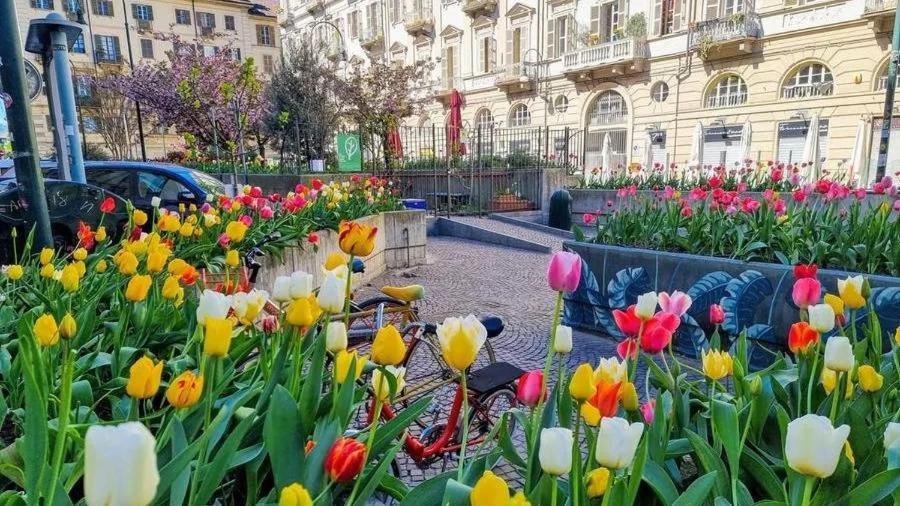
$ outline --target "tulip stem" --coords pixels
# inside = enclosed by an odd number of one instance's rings
[[[809,379],[807,387],[807,413],[812,413],[811,404],[812,406],[812,397],[813,385],[816,375],[816,371],[818,364],[819,355],[819,351],[821,340],[818,340],[816,344],[814,351],[814,355],[811,369],[809,371]]]
[[[344,316],[344,321],[345,327],[349,330],[350,325],[351,293],[353,260],[354,256],[350,253],[347,268],[347,279],[345,287]]]
[[[544,393],[548,385],[548,378],[549,374],[555,347],[556,332],[559,325],[563,299],[563,291],[558,291],[557,295],[547,352],[544,365],[538,400],[533,412],[537,414],[531,425],[531,453],[537,450],[537,446],[538,430],[540,426],[539,420],[541,419],[542,406],[544,399]],[[530,457],[528,461],[526,480],[526,488],[530,493],[530,487],[532,467],[531,464],[532,460]]]
[[[382,405],[381,395],[383,388],[384,374],[388,374],[383,368],[379,376],[375,391],[375,396],[374,407],[370,430],[367,437],[364,458],[364,463],[369,459],[372,448],[374,444],[375,436],[378,423],[381,417]],[[352,506],[362,480],[356,479],[351,494],[346,504]]]
[[[557,505],[558,487],[557,479],[555,477],[553,481],[553,486],[551,492],[551,506],[555,506]]]
[[[466,372],[464,369],[460,374],[462,394],[462,418],[461,420],[462,428],[460,454],[460,458],[458,466],[457,481],[462,482],[465,456],[468,440],[468,433],[469,429],[468,424],[468,396]]]
[[[48,482],[49,489],[47,493],[47,504],[52,505],[61,469],[68,427],[70,407],[71,405],[71,387],[74,361],[66,343],[64,341],[63,346],[63,372],[61,382],[61,393],[57,432],[54,449],[51,472],[51,478]]]
[[[845,390],[842,387],[842,382],[843,376],[842,371],[836,371],[836,376],[835,387],[833,391],[832,405],[830,411],[830,415],[829,417],[833,423],[836,421],[836,417],[839,397],[843,395]]]
[[[805,482],[803,493],[802,506],[809,506],[812,494],[813,487],[815,480],[815,476],[807,476]]]
[[[583,485],[581,479],[583,474],[581,468],[580,436],[580,409],[576,411],[575,418],[573,440],[572,456],[576,471],[574,476],[570,476],[570,487],[572,490],[572,505],[577,506],[580,504],[581,494],[580,489]],[[587,454],[590,455],[590,448]]]

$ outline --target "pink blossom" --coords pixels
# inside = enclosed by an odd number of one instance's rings
[[[739,182],[736,188],[738,192],[742,192],[740,193],[747,191],[748,185],[747,187],[747,183],[743,182]]]
[[[267,205],[260,209],[260,217],[265,220],[271,219],[274,215],[274,210],[273,212],[272,208]]]
[[[854,192],[855,197],[859,200],[862,200],[866,198],[867,193],[865,189],[866,188],[857,188]]]
[[[237,219],[246,225],[248,227],[252,226],[253,222],[253,219],[248,215],[242,215]]]
[[[594,214],[589,213],[585,213],[582,218],[585,225],[590,225],[594,222],[596,218]]]
[[[666,185],[664,189],[663,196],[664,194],[665,199],[669,199],[673,198],[675,192],[674,188],[669,185]]]
[[[218,243],[223,249],[227,249],[231,241],[227,234],[223,232],[219,237],[218,239]]]
[[[729,205],[726,209],[726,214],[729,216],[734,216],[738,211],[737,207],[733,205]]]
[[[674,314],[680,318],[681,316],[685,314],[692,304],[692,298],[686,293],[676,290],[670,294],[666,292],[660,292],[658,295],[658,302],[661,309],[666,312]]]
[[[814,304],[818,303],[821,293],[821,283],[815,278],[807,278],[796,279],[792,289],[792,299],[795,305],[802,309]]]
[[[211,209],[212,207],[210,203],[207,202],[203,204],[200,209],[203,214],[208,213]]]
[[[551,258],[548,266],[547,277],[549,286],[555,291],[560,292],[573,292],[577,289],[580,282],[582,263],[581,257],[576,253],[561,251],[557,251]]]
[[[702,187],[697,187],[690,191],[689,195],[691,200],[697,201],[698,200],[703,200],[707,197],[707,193]]]
[[[900,212],[900,199],[896,200],[895,200],[893,204],[893,210],[896,211]]]
[[[651,399],[646,402],[640,406],[640,411],[644,420],[645,424],[652,424],[654,417],[656,405],[656,399]]]

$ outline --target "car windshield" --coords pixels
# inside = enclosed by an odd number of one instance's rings
[[[225,188],[224,183],[212,176],[202,172],[193,170],[191,172],[192,177],[196,180],[197,184],[208,194],[217,195],[225,194]]]

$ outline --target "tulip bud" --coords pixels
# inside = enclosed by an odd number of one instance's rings
[[[545,387],[543,384],[543,373],[539,370],[535,370],[524,373],[519,379],[517,386],[517,399],[523,404],[529,407],[535,407],[545,396]]]
[[[622,387],[621,396],[621,401],[623,408],[627,411],[634,411],[638,409],[639,402],[635,386],[632,382],[625,382]]]
[[[61,320],[59,326],[59,333],[61,338],[65,339],[69,339],[75,336],[77,332],[77,323],[72,314],[67,312]]]
[[[866,392],[876,392],[882,388],[883,382],[883,376],[876,371],[871,365],[866,364],[859,367],[857,372],[859,381],[859,385],[862,390]]]
[[[293,483],[282,489],[279,499],[278,506],[312,506],[313,502],[312,498],[308,490],[298,483]]]
[[[230,347],[234,323],[233,319],[227,318],[214,318],[210,317],[206,319],[204,339],[204,353],[213,357],[223,357],[227,355]]]
[[[474,315],[470,315],[465,318],[448,317],[442,323],[437,326],[436,331],[444,360],[451,368],[457,371],[463,371],[472,365],[487,337],[487,331],[481,322]]]
[[[171,381],[166,392],[166,398],[171,405],[177,409],[190,407],[196,404],[199,400],[202,394],[204,381],[202,376],[196,375],[189,370],[184,372]]]
[[[733,360],[728,352],[716,350],[710,350],[702,354],[702,363],[704,374],[710,379],[717,381],[733,373]]]
[[[225,255],[225,263],[227,267],[235,268],[240,265],[240,258],[237,250],[229,249]]]
[[[556,476],[568,473],[571,469],[572,459],[573,434],[571,430],[566,428],[555,427],[542,429],[540,436],[539,459],[542,470],[546,473]]]
[[[886,428],[884,435],[884,445],[885,449],[891,448],[896,442],[900,441],[900,423],[896,422],[889,422]]]
[[[471,506],[489,506],[506,505],[510,501],[509,488],[505,481],[490,470],[486,470],[475,484],[471,491],[469,501]]]
[[[347,348],[348,343],[347,330],[345,324],[341,321],[333,321],[328,323],[326,330],[326,350],[332,353],[336,353]]]
[[[71,293],[78,290],[80,282],[80,277],[78,269],[74,264],[67,264],[62,270],[60,279],[59,280],[65,291]]]
[[[862,275],[837,280],[839,294],[846,307],[852,310],[856,310],[862,308],[865,304],[865,297],[863,293],[865,281]]]
[[[635,314],[642,320],[650,320],[655,314],[658,302],[658,295],[654,292],[648,292],[638,297],[635,307]]]
[[[353,480],[362,470],[365,463],[366,455],[366,446],[352,438],[342,437],[335,441],[327,453],[324,463],[324,467],[326,472],[332,480],[338,483],[346,483]]]
[[[583,363],[578,366],[573,374],[569,384],[569,393],[573,399],[580,403],[588,399],[594,395],[596,389],[593,378],[593,371],[589,364]]]
[[[55,345],[59,340],[60,336],[58,327],[55,318],[50,314],[44,314],[37,318],[33,326],[33,333],[40,346],[47,347]]]
[[[850,427],[846,424],[834,429],[828,417],[812,414],[808,414],[788,423],[785,444],[785,458],[789,466],[795,471],[806,476],[821,478],[827,478],[833,474],[837,466],[840,455],[850,431]]]
[[[809,323],[812,328],[821,334],[829,332],[835,327],[835,313],[831,305],[824,303],[809,306],[808,311]]]
[[[720,325],[725,321],[725,316],[723,308],[718,304],[711,304],[709,310],[709,315],[710,323],[714,325]]]
[[[761,376],[755,375],[749,378],[748,378],[746,382],[749,393],[754,396],[758,395],[761,390],[762,384]]]
[[[44,266],[48,264],[52,261],[54,254],[54,250],[51,248],[43,248],[40,253],[39,260],[41,265]]]
[[[843,372],[847,372],[852,369],[855,362],[852,347],[847,337],[843,336],[833,336],[826,342],[824,362],[826,368],[836,371]]]
[[[405,387],[405,368],[389,365],[382,368],[377,368],[372,371],[372,376],[371,381],[374,395],[382,401],[386,401],[394,396],[399,395]],[[387,375],[393,379],[394,389],[391,388],[391,382]],[[346,379],[346,372],[344,376]]]
[[[138,422],[129,422],[116,426],[94,425],[88,428],[84,442],[84,473],[83,486],[85,501],[88,506],[117,505],[146,505],[153,501],[160,478],[157,468],[155,438],[145,426]]]
[[[587,482],[587,494],[589,498],[595,498],[604,495],[607,490],[610,476],[610,470],[604,467],[600,467],[593,470],[588,473],[585,478]]]
[[[340,224],[338,241],[341,249],[345,254],[361,257],[369,256],[375,248],[375,239],[377,232],[377,228],[368,226],[355,222],[344,221]]]
[[[640,410],[645,423],[648,424],[652,424],[655,415],[656,401],[655,399],[651,399],[646,402],[640,406]]]
[[[83,247],[79,247],[72,252],[72,256],[74,260],[79,261],[83,261],[87,258],[88,254],[87,250]]]
[[[371,347],[371,360],[375,363],[381,365],[397,365],[401,364],[406,353],[406,347],[400,334],[396,327],[392,323],[378,330]]]
[[[345,303],[345,291],[347,280],[346,278],[339,278],[334,271],[327,272],[317,295],[318,303],[322,310],[330,314],[339,314],[343,311]]]
[[[355,382],[361,375],[367,361],[366,357],[358,355],[356,350],[349,351],[345,350],[340,350],[335,357],[334,373],[338,384],[342,384],[348,379]],[[355,369],[352,378],[348,378],[351,366],[355,359]]]
[[[126,391],[128,395],[135,399],[145,399],[152,398],[156,393],[160,386],[163,367],[163,361],[154,364],[150,358],[142,355],[130,368],[128,382],[126,386]]]
[[[147,297],[152,281],[151,277],[148,275],[133,275],[130,279],[126,287],[125,294],[126,299],[132,302],[138,302],[142,301]]]
[[[99,273],[103,273],[106,272],[108,268],[108,264],[105,259],[100,259],[96,262],[95,266],[95,270]]]
[[[577,289],[580,282],[582,263],[581,257],[575,253],[563,251],[558,251],[553,254],[549,263],[548,268],[547,277],[549,286],[555,291],[572,293]]]
[[[277,316],[273,315],[266,315],[261,318],[260,325],[262,330],[266,335],[270,335],[279,330],[279,320]]]
[[[565,354],[571,352],[573,346],[572,339],[572,328],[565,325],[558,325],[556,331],[555,339],[553,343],[555,352],[558,353]]]
[[[345,255],[340,252],[333,252],[327,256],[324,264],[324,268],[330,271],[342,266],[346,266],[349,262],[349,258]]]
[[[600,466],[612,469],[620,469],[628,467],[631,463],[644,430],[644,424],[639,422],[629,424],[626,419],[616,417],[603,419],[598,432],[595,453],[596,460]]]
[[[321,311],[318,305],[318,302],[315,296],[311,295],[307,297],[293,300],[288,307],[285,317],[285,321],[290,325],[297,327],[308,327],[315,323],[321,315]]]

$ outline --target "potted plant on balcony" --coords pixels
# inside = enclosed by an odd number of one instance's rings
[[[638,13],[629,17],[625,25],[625,34],[630,37],[641,39],[646,38],[647,30],[646,18],[644,13]]]

